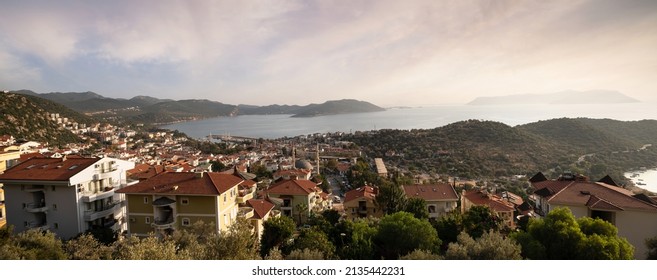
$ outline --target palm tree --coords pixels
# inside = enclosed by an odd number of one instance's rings
[[[295,210],[297,211],[299,216],[298,223],[299,224],[303,223],[302,222],[302,214],[308,212],[308,205],[305,203],[300,203],[295,206]]]

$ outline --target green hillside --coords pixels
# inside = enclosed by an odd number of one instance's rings
[[[78,116],[80,115],[60,105],[47,100],[32,96],[28,96],[12,93],[4,93],[0,99],[0,115],[4,116],[0,120],[0,134],[4,134],[11,135],[18,139],[25,139],[59,145],[67,143],[80,142],[81,139],[59,125],[54,121],[50,120],[49,113],[58,113],[63,117],[67,117],[77,120],[72,116]],[[88,121],[87,118],[80,122]]]

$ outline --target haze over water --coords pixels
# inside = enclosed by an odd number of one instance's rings
[[[431,129],[464,120],[473,119],[497,121],[512,126],[550,119],[568,117],[607,118],[626,121],[649,119],[657,119],[657,104],[649,103],[628,103],[624,104],[530,105],[484,106],[460,105],[449,105],[417,108],[397,109],[390,109],[380,112],[321,116],[309,118],[292,118],[288,115],[248,115],[233,117],[222,117],[165,125],[164,128],[181,131],[194,138],[202,138],[210,134],[240,136],[260,138],[271,138],[290,137],[315,133],[364,131],[384,129]]]

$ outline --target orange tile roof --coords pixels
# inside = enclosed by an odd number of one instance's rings
[[[600,209],[626,210],[630,209],[657,212],[657,206],[634,197],[631,191],[600,182],[564,181],[568,183],[556,193],[545,195],[547,193],[541,188],[537,188],[534,194],[547,198],[548,202],[556,204],[579,205],[593,207],[604,207]],[[597,198],[592,201],[591,199],[592,195]],[[595,201],[597,199],[602,200],[602,202]],[[551,181],[554,182],[565,182],[563,181]]]
[[[457,201],[459,198],[453,186],[447,183],[440,183],[442,184],[419,185],[414,185],[402,186],[408,198],[418,197],[423,199],[426,201]]]
[[[311,181],[298,179],[296,180],[283,180],[270,186],[266,191],[267,193],[287,195],[307,195],[313,193],[317,191],[317,185]]]
[[[363,186],[363,187],[351,190],[345,193],[344,203],[351,201],[356,199],[363,198],[370,200],[376,199],[375,198],[378,193],[378,188],[376,188],[369,186]]]
[[[67,159],[63,158],[32,158],[5,171],[5,173],[0,175],[0,180],[16,180],[39,181],[68,181],[71,177],[100,160],[100,158],[71,158]]]
[[[192,195],[219,195],[242,182],[240,178],[230,175],[204,172],[201,177],[199,173],[164,172],[139,183],[116,191],[117,193],[138,194],[171,194],[175,195],[179,194]]]
[[[472,191],[467,191],[462,195],[467,199],[476,205],[486,205],[490,207],[494,212],[505,212],[514,211],[514,207],[512,203],[503,200],[499,197],[495,195],[490,195],[478,190],[470,190]]]
[[[275,205],[270,202],[263,199],[251,199],[246,202],[248,206],[253,208],[254,210],[254,217],[257,219],[262,219],[273,209]]]

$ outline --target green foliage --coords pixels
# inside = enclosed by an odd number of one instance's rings
[[[176,243],[169,239],[160,240],[157,236],[151,235],[141,239],[134,236],[127,237],[116,242],[114,245],[113,259],[120,260],[169,260],[190,259],[189,255],[183,254],[179,255],[176,249]]]
[[[486,232],[480,237],[475,240],[466,233],[464,232],[458,235],[458,243],[450,243],[446,252],[445,258],[452,260],[517,260],[521,259],[521,247],[513,240],[505,238],[503,235],[496,231],[490,231]]]
[[[378,231],[375,237],[375,243],[382,257],[386,259],[397,259],[401,256],[409,253],[416,249],[427,250],[434,252],[438,252],[441,242],[435,230],[428,221],[415,218],[412,214],[405,212],[398,212],[393,214],[384,216],[381,220],[378,226]]]
[[[0,259],[13,260],[63,260],[68,258],[62,247],[62,241],[56,237],[54,233],[47,231],[40,231],[35,229],[31,229],[14,235],[10,234],[8,238],[0,248]]]
[[[286,258],[288,260],[324,260],[324,254],[322,251],[310,248],[305,248],[303,249],[296,249],[290,252]]]
[[[605,221],[586,217],[576,220],[569,208],[558,208],[553,210],[543,219],[530,219],[527,232],[512,233],[512,238],[522,245],[522,257],[533,259],[589,259],[593,260],[612,259],[632,259],[635,248],[625,239],[617,236],[617,229],[611,224]]]
[[[648,249],[647,255],[647,259],[652,260],[656,260],[657,258],[657,237],[651,237],[653,238],[648,238],[645,242]]]
[[[211,168],[212,172],[218,172],[223,171],[227,168],[226,167],[222,162],[214,160],[216,161],[210,161],[211,165]]]
[[[333,243],[336,244],[338,256],[342,259],[368,260],[377,258],[377,253],[375,250],[373,241],[377,234],[377,226],[369,220],[363,219],[353,221],[343,220],[338,223],[332,236]]]
[[[441,251],[446,251],[449,243],[457,242],[457,238],[460,233],[464,230],[463,227],[462,215],[457,210],[432,222],[433,227],[435,228],[439,237],[443,242],[441,246]]]
[[[427,219],[429,218],[429,214],[426,201],[424,199],[420,198],[411,198],[407,200],[404,211],[410,213],[412,213],[416,218],[421,219]]]
[[[335,254],[335,246],[329,241],[328,236],[324,232],[314,229],[302,229],[299,235],[294,241],[294,245],[292,246],[292,250],[304,251],[307,250],[314,250],[319,252],[323,255],[321,259],[330,259],[334,258]]]
[[[239,217],[234,224],[232,224],[228,231],[212,235],[208,238],[207,259],[218,260],[250,260],[259,259],[257,238],[253,233],[253,228],[251,224],[248,220]]]
[[[405,207],[407,199],[404,191],[400,187],[392,185],[379,187],[379,193],[375,199],[376,204],[383,210],[385,214],[390,214],[405,210]]]
[[[67,241],[64,245],[64,249],[69,259],[76,260],[108,260],[112,259],[112,254],[113,248],[102,243],[98,240],[91,234],[83,234],[74,239]]]
[[[485,206],[472,206],[468,211],[463,214],[463,228],[468,234],[474,238],[478,238],[486,232],[491,230],[498,231],[501,229],[502,221],[489,207]]]
[[[261,238],[260,255],[264,257],[268,254],[271,249],[275,247],[279,248],[283,248],[287,246],[288,242],[295,230],[295,225],[294,221],[290,218],[286,216],[280,216],[269,219],[263,223],[263,232]]]
[[[416,249],[410,253],[399,258],[401,260],[437,260],[444,259],[439,255],[438,255],[426,250],[422,250]]]

